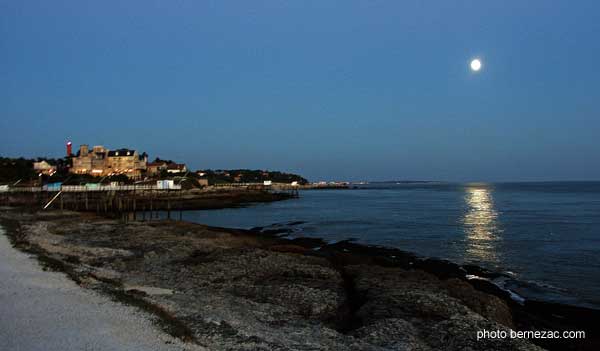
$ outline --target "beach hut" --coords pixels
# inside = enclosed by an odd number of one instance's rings
[[[87,183],[85,184],[86,190],[98,190],[99,186],[99,184],[97,183]]]
[[[43,186],[43,190],[46,191],[60,191],[62,186],[62,182],[56,182],[52,183],[49,183]]]
[[[157,189],[165,190],[170,189],[174,189],[176,188],[173,180],[158,180],[157,183]]]

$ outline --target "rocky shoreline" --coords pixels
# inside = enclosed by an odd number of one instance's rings
[[[596,310],[530,301],[520,304],[486,279],[495,274],[473,266],[459,266],[447,261],[420,258],[401,250],[360,245],[349,241],[328,244],[318,239],[303,238],[289,239],[259,228],[250,231],[209,227],[199,224],[167,221],[126,223],[88,213],[57,211],[27,213],[6,208],[0,212],[0,220],[15,247],[35,254],[44,265],[64,272],[81,286],[103,292],[122,302],[135,305],[151,313],[166,331],[184,340],[216,350],[536,350],[543,348],[558,350],[594,350],[599,348],[597,321],[600,315]],[[580,340],[477,339],[477,331],[484,330],[584,330],[587,338]]]

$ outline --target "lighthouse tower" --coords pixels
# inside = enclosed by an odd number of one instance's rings
[[[66,156],[68,157],[72,156],[72,143],[71,141],[67,141],[66,146]]]

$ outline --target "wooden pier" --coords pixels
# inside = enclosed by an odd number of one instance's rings
[[[53,209],[91,212],[112,217],[120,218],[124,221],[166,219],[181,220],[183,216],[183,211],[210,208],[222,208],[236,201],[227,201],[233,198],[251,195],[257,197],[258,201],[271,201],[288,198],[295,198],[299,196],[297,188],[248,186],[244,187],[226,187],[222,186],[200,193],[191,193],[178,187],[169,188],[165,189],[147,185],[125,185],[123,186],[99,186],[95,187],[77,186],[63,186],[55,188],[27,187],[12,188],[8,191],[0,192],[0,199],[3,205],[12,206],[21,206],[33,211]],[[250,199],[239,202],[254,202]],[[226,205],[218,205],[220,200]],[[211,201],[218,204],[211,204]]]

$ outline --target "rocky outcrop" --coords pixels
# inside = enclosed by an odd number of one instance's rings
[[[464,281],[454,278],[442,279],[424,271],[385,266],[354,258],[343,261],[324,255],[317,255],[313,249],[316,241],[290,240],[248,232],[178,222],[143,223],[135,222],[125,224],[88,215],[62,213],[38,215],[6,213],[1,216],[17,223],[11,232],[16,246],[49,259],[83,286],[107,293],[125,302],[135,304],[167,321],[167,330],[185,339],[206,346],[212,350],[512,350],[539,350],[530,342],[507,339],[497,340],[477,340],[477,331],[483,329],[505,329],[514,326],[510,309],[500,298],[477,290]]]
[[[489,330],[508,329],[512,322],[508,306],[496,297],[482,294],[466,284],[455,281],[442,281],[432,275],[419,271],[407,271],[400,268],[388,268],[368,266],[352,266],[346,268],[354,278],[356,292],[362,296],[364,303],[356,313],[363,325],[350,334],[379,346],[399,350],[509,350],[538,350],[539,348],[526,342],[508,339],[490,340],[477,340],[477,331],[485,329]]]

